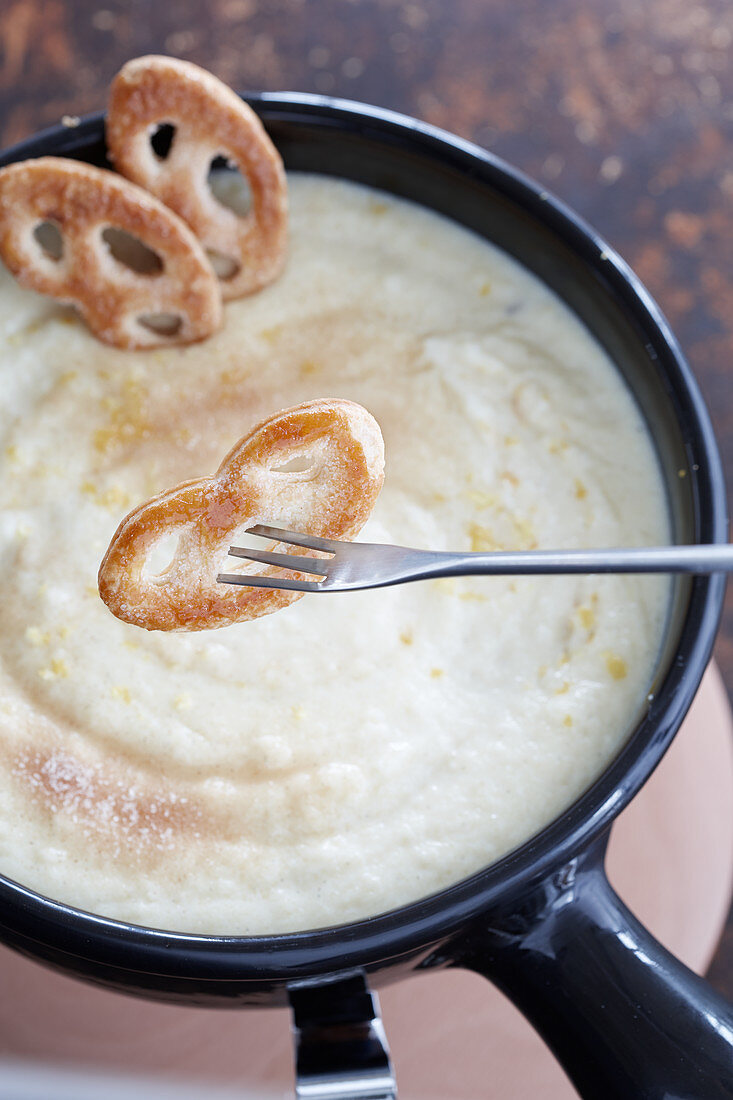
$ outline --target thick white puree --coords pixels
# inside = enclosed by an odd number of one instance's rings
[[[386,444],[386,485],[362,537],[436,548],[547,547],[655,543],[669,536],[661,481],[640,416],[606,355],[562,304],[518,265],[477,237],[413,205],[341,181],[291,176],[292,238],[289,267],[281,280],[259,295],[227,305],[224,330],[208,342],[181,350],[129,353],[99,345],[69,309],[20,289],[2,272],[0,287],[2,601],[0,607],[0,871],[42,893],[109,916],[158,927],[212,933],[274,933],[354,920],[418,899],[488,864],[544,826],[589,785],[619,749],[644,701],[662,634],[667,586],[660,578],[469,579],[431,582],[358,594],[314,596],[258,621],[201,634],[149,634],[113,619],[96,594],[97,567],[118,521],[133,505],[180,480],[212,473],[233,443],[264,415],[311,398],[333,396],[358,400],[380,421]]]

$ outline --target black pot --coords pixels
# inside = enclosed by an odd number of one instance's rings
[[[603,858],[610,825],[658,764],[690,705],[710,655],[722,606],[724,577],[677,578],[665,643],[651,691],[629,740],[601,777],[572,807],[534,838],[492,866],[433,897],[356,924],[296,934],[253,938],[190,936],[143,928],[101,918],[39,896],[9,880],[0,880],[0,933],[6,944],[70,973],[110,988],[164,1000],[206,1005],[293,1004],[303,1043],[299,1069],[315,1090],[319,1075],[343,1082],[341,1096],[355,1095],[354,1075],[372,1076],[373,1096],[390,1095],[378,1049],[360,1041],[378,1036],[357,1027],[373,1015],[363,976],[392,981],[412,970],[460,965],[486,975],[514,1001],[550,1046],[583,1096],[595,1100],[644,1097],[713,1100],[733,1097],[733,1010],[702,981],[657,944],[617,898],[604,876]],[[556,200],[489,153],[413,120],[362,105],[299,94],[265,94],[247,98],[261,116],[289,167],[351,178],[412,199],[449,216],[495,242],[543,279],[587,325],[621,370],[644,415],[664,472],[676,542],[726,542],[727,526],[723,475],[712,429],[698,389],[666,322],[644,288],[606,243]],[[103,118],[98,114],[74,128],[52,128],[4,152],[0,164],[46,154],[66,155],[104,165]]]

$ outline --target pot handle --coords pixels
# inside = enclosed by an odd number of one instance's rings
[[[606,837],[540,885],[522,906],[498,920],[492,912],[490,925],[475,926],[463,937],[454,954],[455,963],[487,977],[507,995],[539,1032],[585,1100],[730,1100],[733,1096],[733,1008],[707,984],[661,946],[629,911],[610,886],[603,868]]]

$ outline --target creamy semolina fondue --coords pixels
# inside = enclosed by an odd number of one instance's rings
[[[100,559],[122,515],[142,500],[185,479],[213,473],[229,448],[260,418],[315,397],[342,397],[364,404],[381,424],[386,446],[386,483],[362,538],[440,549],[569,547],[659,543],[670,535],[661,478],[640,414],[606,354],[558,299],[505,254],[444,218],[386,195],[340,181],[291,176],[292,239],[284,277],[257,296],[227,304],[224,330],[203,344],[134,354],[98,344],[71,311],[0,278],[1,496],[0,535],[4,584],[0,612],[0,872],[50,897],[114,918],[188,932],[261,935],[360,919],[425,896],[489,864],[543,827],[587,788],[618,751],[644,704],[661,638],[668,588],[664,578],[596,577],[443,580],[355,594],[312,596],[258,621],[198,634],[150,634],[114,619],[99,599],[95,580]]]

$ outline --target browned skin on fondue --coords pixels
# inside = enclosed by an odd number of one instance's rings
[[[154,786],[149,776],[126,766],[120,759],[116,768],[86,763],[62,747],[54,749],[23,749],[15,757],[13,771],[16,778],[39,805],[46,808],[57,829],[63,828],[65,822],[74,830],[81,830],[89,842],[99,845],[118,858],[123,857],[135,863],[143,855],[150,856],[171,847],[184,836],[200,838],[203,818],[201,807],[159,781]],[[206,833],[212,834],[218,832],[214,819],[207,821]]]

